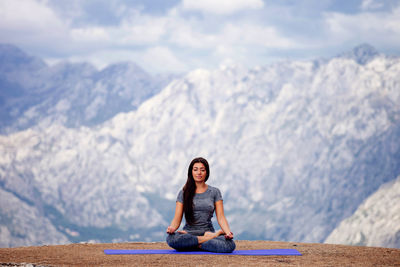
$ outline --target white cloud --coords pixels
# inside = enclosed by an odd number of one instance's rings
[[[246,47],[241,46],[223,45],[218,45],[213,52],[213,56],[219,64],[220,65],[230,65],[241,64],[245,65],[251,61],[252,61],[252,59],[249,54],[250,54]]]
[[[2,28],[22,29],[31,28],[40,29],[44,29],[52,26],[61,24],[57,17],[52,10],[43,4],[32,0],[21,0],[17,1],[11,0],[2,0],[0,3],[0,16],[1,24],[0,24]]]
[[[363,0],[361,4],[361,10],[365,10],[363,11],[370,10],[378,9],[382,7],[383,7],[384,4],[381,2],[374,0]]]
[[[378,44],[386,46],[396,46],[400,45],[400,9],[399,7],[389,12],[365,12],[351,15],[340,13],[326,13],[326,21],[330,37],[326,42],[332,42],[332,45],[336,45],[344,43],[369,42],[374,44]]]
[[[223,47],[232,46],[258,46],[266,48],[287,48],[298,47],[302,44],[295,42],[291,39],[284,36],[273,26],[256,24],[246,19],[238,20],[235,22],[226,21],[217,27],[211,32],[210,31],[204,32],[204,22],[193,20],[184,20],[179,18],[169,19],[168,42],[177,45],[181,47],[197,49],[215,49],[219,46]]]
[[[259,56],[260,53],[264,53],[269,49],[287,49],[303,47],[304,45],[301,43],[281,35],[279,31],[273,26],[262,25],[258,25],[246,20],[243,20],[232,23],[226,22],[213,32],[202,32],[203,29],[200,21],[181,21],[175,20],[174,23],[173,31],[169,31],[169,42],[183,48],[191,53],[190,62],[189,66],[211,68],[216,67],[223,62],[234,62],[237,64],[241,64],[252,67],[252,63],[261,64],[266,64],[267,59]]]
[[[162,13],[149,12],[137,5],[127,5],[124,1],[116,0],[105,2],[99,14],[88,5],[83,5],[80,0],[0,0],[0,42],[14,43],[27,51],[37,55],[52,63],[65,59],[73,61],[89,61],[100,67],[119,61],[131,60],[151,71],[188,71],[197,67],[210,68],[217,67],[221,61],[230,60],[250,66],[254,63],[262,63],[269,59],[294,56],[301,58],[300,53],[305,53],[309,57],[319,50],[342,49],[344,44],[351,46],[367,41],[379,49],[387,47],[395,51],[400,44],[400,8],[384,9],[378,0],[364,0],[360,5],[361,13],[352,14],[337,12],[320,13],[315,17],[304,17],[304,13],[293,11],[302,4],[289,5],[285,4],[271,5],[265,8],[262,0],[186,0]],[[199,11],[207,14],[203,16],[187,12],[189,10]],[[215,14],[231,16],[212,16]],[[241,11],[252,10],[251,13]]]
[[[2,33],[1,41],[21,43],[22,42],[40,42],[44,40],[53,41],[62,38],[68,29],[66,22],[61,21],[53,11],[42,2],[38,2],[33,0],[20,0],[16,1],[12,0],[2,0],[0,3],[0,29]],[[5,37],[9,40],[4,40]]]
[[[241,21],[230,22],[225,19],[221,20],[221,24],[210,32],[209,22],[193,16],[189,18],[183,15],[181,7],[172,8],[167,14],[159,16],[145,14],[135,9],[126,11],[119,24],[103,26],[94,24],[73,23],[76,17],[65,16],[55,12],[42,1],[26,0],[16,1],[6,0],[0,3],[3,5],[3,24],[8,29],[13,29],[16,38],[30,44],[30,40],[23,37],[25,32],[29,32],[33,38],[37,38],[38,43],[42,42],[43,46],[52,46],[59,54],[61,49],[66,54],[61,58],[74,62],[88,61],[100,68],[119,61],[133,61],[150,71],[157,72],[164,70],[181,72],[200,67],[217,67],[220,62],[228,58],[239,62],[248,61],[256,57],[254,46],[265,48],[290,47],[294,44],[288,39],[280,35],[274,27],[254,24],[244,17]],[[233,0],[224,12],[230,12],[241,9],[262,7],[262,4],[252,1],[241,1]],[[47,56],[46,60],[53,64],[59,61],[55,56]],[[213,8],[221,8],[229,2],[217,1]],[[52,36],[59,36],[52,41],[46,36],[56,30]],[[62,43],[64,48],[59,48]]]
[[[164,34],[166,34],[168,20],[163,17],[155,17],[149,16],[139,15],[133,20],[126,20],[119,26],[117,31],[119,40],[117,39],[118,42],[125,44],[153,44],[159,42]]]
[[[142,14],[136,11],[132,11],[119,25],[107,26],[101,26],[92,24],[76,25],[71,22],[77,18],[73,17],[67,18],[63,17],[48,6],[46,1],[28,0],[1,0],[0,3],[0,41],[18,44],[36,44],[46,46],[58,46],[62,44],[77,52],[81,49],[87,51],[89,46],[93,46],[90,50],[96,47],[101,48],[113,46],[117,48],[121,46],[144,45],[153,45],[157,44],[165,33],[167,20],[165,17],[156,17]]]
[[[130,61],[135,63],[142,67],[147,71],[155,73],[164,71],[173,72],[181,72],[189,70],[187,64],[178,59],[178,58],[171,50],[166,47],[160,46],[156,46],[141,50],[119,49],[110,49],[96,50],[91,53],[87,53],[83,55],[67,57],[69,62],[89,62],[94,65],[99,69],[106,67],[111,64]],[[54,64],[59,61],[53,59],[50,63]]]
[[[200,0],[183,0],[183,9],[188,10],[194,10],[201,11],[207,13],[221,14],[222,15],[230,14],[247,9],[260,9],[264,7],[264,4],[262,0]]]
[[[72,28],[70,31],[71,37],[75,42],[92,42],[97,44],[100,41],[105,42],[103,46],[115,45],[119,46],[140,45],[153,45],[159,42],[164,34],[166,33],[167,19],[163,17],[154,17],[141,14],[137,12],[134,12],[131,17],[122,20],[121,24],[114,26],[88,26],[76,28]]]
[[[260,46],[268,48],[285,48],[294,47],[297,45],[291,40],[283,36],[279,33],[277,29],[271,26],[261,26],[249,23],[242,22],[238,24],[228,24],[224,27],[223,34],[220,39],[224,41],[233,45],[256,46]]]
[[[167,70],[171,72],[178,72],[187,71],[188,66],[177,58],[173,52],[166,47],[158,46],[156,47],[152,47],[148,49],[142,54],[139,56],[142,66],[153,71],[159,72]]]
[[[70,35],[73,41],[78,42],[97,42],[101,41],[102,42],[106,41],[107,42],[111,41],[111,37],[109,33],[106,28],[102,27],[87,27],[85,28],[79,28],[71,29],[70,31]]]
[[[205,33],[201,32],[201,23],[187,22],[183,20],[175,20],[171,22],[170,29],[168,33],[168,41],[173,44],[183,47],[187,47],[199,49],[205,49],[213,47],[218,41],[220,36],[214,33]]]

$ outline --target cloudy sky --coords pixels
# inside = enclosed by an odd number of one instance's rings
[[[14,44],[31,54],[41,57],[51,64],[66,60],[73,62],[88,61],[101,68],[118,61],[133,61],[151,73],[185,72],[198,68],[214,69],[224,64],[239,64],[249,67],[268,64],[275,61],[291,59],[300,60],[321,57],[330,57],[351,49],[360,43],[369,43],[380,51],[391,55],[400,55],[400,0],[202,0],[0,0],[0,42]]]

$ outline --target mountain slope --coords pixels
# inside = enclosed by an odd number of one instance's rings
[[[237,238],[322,242],[343,219],[351,215],[364,200],[384,183],[394,179],[400,172],[400,74],[400,59],[377,55],[363,65],[351,59],[340,57],[325,61],[285,62],[248,70],[241,67],[223,67],[216,71],[197,70],[173,81],[159,93],[142,103],[137,110],[120,114],[94,127],[67,128],[60,124],[41,124],[31,129],[0,137],[0,179],[5,189],[40,205],[52,208],[52,224],[64,234],[66,227],[78,233],[77,237],[69,236],[70,240],[81,241],[88,238],[100,241],[145,240],[163,240],[165,229],[172,217],[177,192],[183,185],[190,160],[196,156],[205,156],[211,164],[210,184],[219,187],[223,194],[227,218]],[[100,232],[111,232],[110,236],[99,236]]]
[[[0,247],[10,247],[23,246],[29,244],[33,244],[42,245],[50,243],[53,244],[62,244],[69,243],[69,239],[55,228],[48,218],[39,211],[40,207],[36,207],[31,203],[27,203],[15,196],[15,195],[0,188],[0,201],[1,205],[0,214]]]
[[[86,63],[60,63],[54,66],[48,66],[42,61],[26,54],[15,46],[0,44],[0,103],[1,118],[0,125],[0,133],[10,133],[31,127],[41,123],[44,127],[54,123],[60,123],[68,127],[78,127],[82,125],[92,126],[104,122],[120,112],[127,112],[135,109],[145,100],[157,93],[176,76],[168,75],[152,76],[133,63],[120,63],[109,66],[98,72],[94,67]]]
[[[400,248],[400,176],[395,180],[387,183],[383,185],[373,194],[369,197],[361,204],[353,215],[339,223],[341,224],[326,238],[325,243],[344,244],[352,245],[374,246]]]

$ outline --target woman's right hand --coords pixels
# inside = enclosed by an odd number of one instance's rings
[[[170,226],[169,225],[166,231],[168,234],[173,234],[176,230],[174,227]]]

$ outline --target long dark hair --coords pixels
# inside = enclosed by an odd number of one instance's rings
[[[194,223],[193,204],[193,198],[195,194],[196,189],[196,185],[193,177],[192,170],[195,163],[201,163],[205,166],[206,170],[206,174],[205,181],[207,181],[209,177],[210,172],[209,167],[207,160],[201,157],[200,157],[193,159],[190,164],[188,170],[188,175],[186,183],[183,188],[184,212],[185,217],[186,221],[189,225]]]

